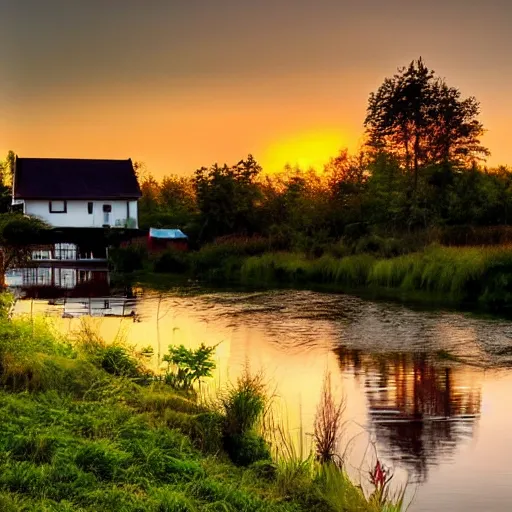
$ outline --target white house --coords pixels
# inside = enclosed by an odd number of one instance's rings
[[[23,213],[41,218],[53,227],[64,228],[98,228],[109,227],[138,228],[138,212],[137,203],[141,193],[131,159],[124,160],[74,159],[46,158],[22,158],[16,157],[14,165],[13,192],[13,204],[23,205]]]

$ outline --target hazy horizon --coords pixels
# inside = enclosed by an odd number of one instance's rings
[[[507,90],[512,71],[507,59],[512,43],[508,27],[512,17],[512,6],[503,0],[467,5],[461,0],[432,1],[427,5],[415,5],[403,0],[346,2],[330,0],[262,0],[257,3],[223,0],[208,4],[197,0],[151,1],[143,7],[136,0],[80,2],[20,0],[0,4],[4,28],[0,36],[0,55],[5,68],[0,80],[0,151],[14,150],[19,156],[97,158],[129,158],[145,162],[152,174],[191,174],[196,168],[216,163],[233,163],[251,153],[269,171],[278,170],[286,164],[319,165],[345,146],[354,151],[361,139],[368,95],[400,67],[419,57],[465,96],[475,96],[481,102],[481,119],[487,131],[482,141],[492,152],[488,165],[512,163],[506,124],[512,113],[512,100]]]

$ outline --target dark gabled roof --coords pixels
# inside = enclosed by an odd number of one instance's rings
[[[17,158],[15,162],[14,188],[13,194],[15,199],[132,199],[140,197],[141,193],[131,160],[70,159],[52,158]]]

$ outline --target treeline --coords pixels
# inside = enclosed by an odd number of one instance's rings
[[[490,169],[474,164],[467,167],[450,164],[421,167],[418,172],[418,186],[415,194],[411,194],[410,176],[395,158],[384,152],[373,158],[367,151],[354,157],[343,151],[328,163],[322,173],[287,168],[283,173],[270,176],[262,173],[261,168],[251,156],[233,166],[215,166],[201,169],[191,178],[168,176],[160,183],[150,177],[141,181],[143,196],[140,202],[140,227],[178,227],[184,230],[197,245],[228,235],[252,236],[258,235],[268,238],[287,249],[308,250],[340,239],[353,240],[372,234],[393,238],[441,227],[453,232],[456,226],[506,226],[512,222],[512,171],[506,167]]]
[[[365,123],[366,142],[358,154],[352,155],[344,150],[329,160],[321,172],[287,167],[280,174],[267,175],[251,155],[233,165],[214,165],[198,169],[192,177],[167,176],[159,183],[149,173],[139,172],[143,196],[140,205],[140,227],[179,227],[188,234],[193,244],[198,246],[225,236],[262,236],[285,249],[315,251],[340,239],[351,241],[374,235],[386,238],[397,238],[438,228],[456,231],[458,226],[507,226],[512,220],[512,170],[506,167],[488,168],[482,162],[489,153],[479,140],[484,130],[478,119],[479,105],[474,97],[462,98],[459,90],[449,86],[419,59],[386,80],[376,92],[370,95]]]
[[[485,130],[479,119],[479,104],[474,97],[463,98],[459,90],[450,86],[427,67],[420,58],[390,77],[370,96],[365,121],[365,143],[356,155],[343,150],[333,156],[320,171],[287,167],[281,173],[268,175],[251,155],[237,163],[202,167],[189,177],[169,175],[158,181],[138,162],[136,169],[143,194],[139,204],[139,224],[141,228],[158,227],[181,228],[189,237],[192,247],[197,248],[222,237],[262,237],[275,249],[322,252],[322,248],[339,242],[353,245],[372,238],[397,239],[417,237],[439,242],[441,235],[458,243],[480,243],[474,229],[493,226],[493,235],[481,239],[483,243],[509,241],[509,232],[506,228],[512,221],[512,170],[504,166],[488,169],[483,162],[489,152],[479,141]],[[9,210],[12,161],[15,153],[10,152],[0,169],[0,212]]]

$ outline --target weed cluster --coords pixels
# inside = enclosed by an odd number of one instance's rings
[[[224,414],[223,437],[224,448],[234,463],[245,466],[258,461],[270,459],[270,451],[264,439],[259,433],[258,428],[264,414],[268,401],[266,389],[263,378],[261,374],[253,375],[246,369],[235,385],[228,389],[221,398],[221,402]]]

